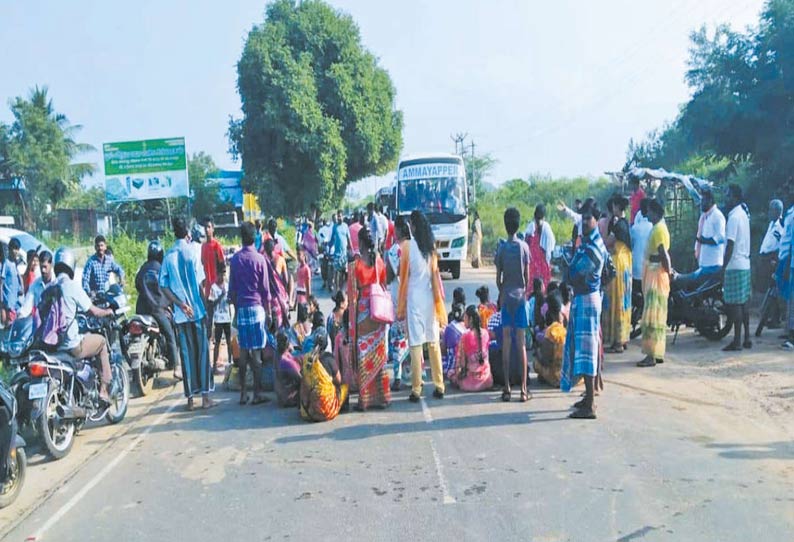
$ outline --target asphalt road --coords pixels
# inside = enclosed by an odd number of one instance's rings
[[[526,404],[500,402],[498,392],[448,395],[443,401],[433,400],[427,387],[423,404],[408,403],[406,391],[400,392],[389,410],[345,414],[329,424],[302,423],[296,411],[279,409],[273,405],[239,407],[236,393],[217,392],[221,407],[207,413],[187,413],[178,391],[169,391],[145,416],[132,421],[126,433],[85,461],[69,480],[10,530],[4,540],[104,541],[221,540],[442,540],[633,541],[638,540],[735,541],[789,541],[794,539],[793,446],[768,419],[749,420],[708,394],[669,388],[653,379],[662,372],[637,374],[630,357],[616,361],[598,405],[598,421],[567,420],[570,405],[579,396],[533,385],[534,400]],[[449,289],[463,284],[470,302],[478,285],[493,282],[492,271],[465,270],[461,281],[444,281]],[[675,360],[661,367],[673,371]]]

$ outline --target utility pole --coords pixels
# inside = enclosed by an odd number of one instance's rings
[[[477,198],[476,183],[476,174],[475,167],[476,169],[475,156],[475,144],[473,140],[470,145],[471,153],[471,175],[472,195],[472,199],[475,203]]]
[[[455,154],[459,155],[463,155],[465,151],[465,144],[464,142],[468,135],[467,133],[459,133],[455,134],[451,134],[450,137],[455,144]]]

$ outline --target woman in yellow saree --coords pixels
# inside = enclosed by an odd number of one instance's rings
[[[670,292],[670,280],[671,264],[669,252],[670,244],[670,235],[664,220],[664,208],[656,199],[648,202],[649,219],[654,225],[651,231],[646,249],[643,279],[644,308],[642,318],[642,348],[645,358],[636,364],[640,367],[652,367],[664,361],[666,343],[668,300]]]
[[[348,392],[348,386],[342,383],[341,376],[333,355],[325,351],[327,344],[327,335],[320,330],[315,340],[315,347],[303,357],[300,393],[300,414],[304,420],[316,422],[330,421],[338,415],[346,401]]]
[[[608,234],[604,239],[605,244],[611,255],[612,260],[616,270],[616,275],[606,288],[605,304],[603,310],[603,344],[610,345],[606,351],[613,353],[622,353],[627,346],[630,339],[632,299],[632,258],[630,232],[629,224],[625,217],[625,211],[629,204],[628,199],[622,196],[615,196],[608,201],[608,208],[611,216],[608,228]]]

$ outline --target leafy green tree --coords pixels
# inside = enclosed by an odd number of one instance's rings
[[[476,206],[476,200],[483,196],[486,191],[484,185],[484,180],[490,176],[498,162],[489,152],[481,155],[464,155],[464,162],[469,182],[473,189],[472,197]]]
[[[49,97],[47,87],[34,87],[26,99],[18,97],[11,102],[11,111],[14,119],[11,125],[3,129],[6,133],[7,160],[14,175],[25,180],[30,198],[30,208],[26,208],[26,226],[34,225],[36,218],[44,216],[48,204],[55,205],[72,190],[77,188],[81,179],[93,173],[97,169],[94,164],[74,161],[81,154],[95,150],[89,145],[77,142],[74,137],[81,127],[70,123],[66,116],[55,111],[52,101]]]
[[[395,90],[387,72],[379,66],[376,57],[362,46],[359,29],[351,17],[335,10],[320,0],[277,0],[268,6],[264,23],[253,28],[249,34],[238,67],[238,90],[241,96],[243,115],[242,119],[231,119],[228,132],[232,154],[241,156],[246,187],[257,195],[267,212],[283,214],[308,209],[312,202],[326,209],[342,200],[347,184],[370,175],[384,174],[394,167],[402,146],[402,113],[395,108]]]
[[[58,207],[65,209],[93,209],[97,210],[105,208],[105,192],[103,188],[99,186],[94,186],[89,188],[85,188],[79,186],[68,194],[59,202]]]
[[[188,174],[192,195],[191,212],[193,216],[200,220],[217,213],[234,211],[234,205],[222,199],[219,186],[206,180],[218,174],[219,169],[210,155],[202,151],[192,155],[188,160]]]

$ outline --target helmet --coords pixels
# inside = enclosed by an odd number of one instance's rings
[[[74,278],[75,262],[75,256],[71,249],[63,247],[61,247],[56,250],[53,260],[54,269],[56,273],[66,272],[71,278]]]
[[[191,239],[196,242],[200,242],[206,235],[204,227],[197,223],[192,226],[191,232]]]
[[[159,241],[155,240],[148,243],[147,254],[147,260],[150,261],[156,260],[162,262],[163,256],[163,248]]]

